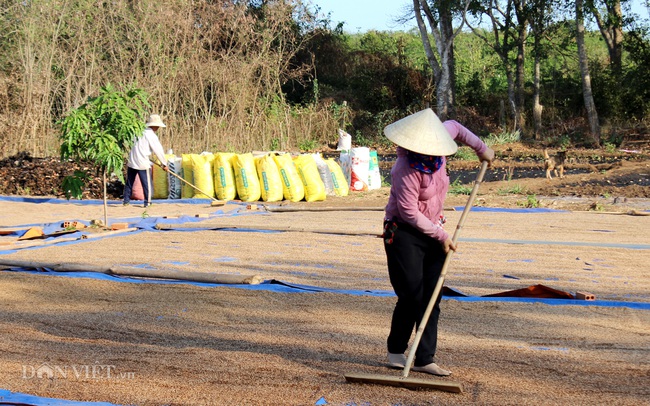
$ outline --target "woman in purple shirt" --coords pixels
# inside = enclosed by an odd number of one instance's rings
[[[457,140],[474,149],[480,160],[491,162],[494,158],[494,151],[469,130],[455,121],[441,122],[430,108],[406,117],[384,128],[385,135],[397,145],[397,159],[391,171],[391,189],[384,220],[384,243],[390,280],[398,299],[393,312],[390,332],[387,341],[389,367],[404,368],[406,361],[405,353],[412,332],[420,323],[440,275],[446,255],[450,250],[457,250],[451,238],[444,228],[443,206],[449,185],[445,157],[457,152]],[[434,362],[437,340],[437,327],[440,310],[439,304],[441,295],[439,296],[417,349],[412,370],[442,376],[450,376],[451,372],[440,367]]]

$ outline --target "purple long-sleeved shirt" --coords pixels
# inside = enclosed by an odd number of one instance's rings
[[[398,157],[391,171],[391,187],[389,200],[386,209],[386,219],[394,219],[412,226],[429,236],[443,242],[450,236],[443,228],[439,220],[443,212],[445,197],[449,187],[449,178],[446,172],[446,160],[443,160],[443,165],[435,172],[431,174],[426,174],[410,167],[406,150],[398,146],[397,151]],[[476,135],[456,121],[450,120],[443,123],[452,138],[472,148],[478,154],[482,154],[487,148],[486,144]]]

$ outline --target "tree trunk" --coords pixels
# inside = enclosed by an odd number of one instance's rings
[[[443,121],[449,118],[453,107],[453,99],[451,87],[451,78],[452,74],[450,71],[448,57],[449,59],[449,54],[441,56],[441,63],[442,73],[439,80],[436,85],[437,103],[437,111],[439,118]]]
[[[542,117],[543,107],[540,102],[541,73],[540,69],[541,61],[541,37],[543,29],[539,20],[544,20],[541,16],[533,25],[534,29],[534,69],[533,92],[533,111],[534,133],[534,139],[539,140],[541,135],[542,123]]]
[[[594,16],[602,36],[607,46],[610,59],[610,65],[613,72],[617,73],[621,71],[622,67],[622,59],[624,34],[622,29],[623,19],[620,0],[603,0],[607,11],[604,21],[593,0],[587,0],[587,7]]]
[[[104,225],[108,228],[107,209],[107,185],[106,170],[102,170],[103,178],[103,198],[104,218]]]
[[[513,129],[514,132],[519,128],[518,115],[516,106],[515,85],[512,71],[509,66],[506,66],[507,89],[508,93],[508,100]]]
[[[428,31],[425,23],[422,17],[421,10],[420,0],[413,0],[414,11],[421,39],[424,49],[427,60],[429,65],[432,69],[435,82],[437,83],[441,74],[441,69],[433,49],[429,40]]]
[[[444,1],[432,1],[432,6],[436,8],[437,13],[433,12],[426,0],[413,0],[414,12],[427,59],[434,73],[437,101],[436,99],[437,113],[441,120],[445,120],[452,113],[454,102],[454,85],[455,78],[453,48],[453,41],[460,29],[454,33],[451,5]],[[435,40],[438,53],[438,60],[430,43],[426,25],[423,18],[422,13],[426,17]]]
[[[547,27],[550,23],[550,19],[547,18],[551,5],[544,0],[534,0],[530,2],[531,12],[529,20],[534,38],[533,44],[534,66],[533,93],[533,109],[534,139],[538,141],[541,137],[542,127],[542,115],[544,106],[540,104],[541,92],[541,61],[545,53],[542,43]]]
[[[525,10],[526,4],[524,0],[515,1],[515,11],[517,19],[517,32],[518,36],[517,43],[517,51],[515,71],[516,71],[515,82],[515,107],[518,125],[517,129],[522,131],[526,124],[525,115],[525,51],[528,27],[528,17]]]
[[[538,54],[536,54],[534,64],[534,81],[533,104],[534,135],[535,140],[539,140],[542,126],[542,115],[543,107],[540,103],[540,84],[541,80],[540,65],[540,58]],[[536,38],[536,42],[538,41]]]
[[[584,101],[590,127],[592,140],[595,146],[600,146],[600,129],[597,112],[593,97],[588,62],[588,58],[584,42],[584,35],[585,31],[584,24],[584,17],[583,0],[575,0],[576,12],[576,38],[579,56],[579,62],[582,80]]]
[[[525,115],[525,110],[524,106],[525,102],[525,68],[524,64],[525,60],[525,32],[522,40],[522,32],[520,32],[520,40],[518,44],[518,50],[516,63],[515,92],[515,108],[517,116],[518,125],[517,129],[522,131],[526,124]]]
[[[445,49],[441,54],[441,61],[443,74],[441,80],[444,84],[446,97],[445,120],[455,116],[455,86],[456,82],[455,69],[454,45],[453,40],[454,36],[453,23],[453,18],[450,7],[441,1],[439,6],[441,41]]]
[[[514,39],[516,35],[513,14],[514,0],[507,0],[505,10],[497,1],[492,0],[485,3],[485,8],[482,13],[489,18],[491,22],[491,36],[484,35],[484,30],[477,27],[471,27],[474,34],[483,40],[501,59],[506,76],[507,82],[507,92],[508,98],[507,105],[514,132],[519,128],[519,116],[517,106],[515,76],[518,74],[517,67],[513,67],[513,62],[511,57],[513,49],[515,48]],[[508,124],[502,119],[503,130],[507,131]],[[500,103],[503,111],[503,102]],[[523,84],[523,79],[519,81]]]

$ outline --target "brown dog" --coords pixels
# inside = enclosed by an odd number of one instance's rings
[[[548,153],[547,149],[544,149],[544,159],[545,157],[544,165],[547,179],[552,179],[551,172],[552,170],[557,178],[558,174],[559,169],[559,177],[563,179],[564,173],[564,165],[566,158],[566,151],[557,151],[556,155],[550,156]]]

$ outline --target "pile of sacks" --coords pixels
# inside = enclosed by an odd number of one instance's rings
[[[339,162],[332,158],[325,159],[319,154],[302,154],[294,156],[288,153],[250,153],[240,154],[217,152],[219,153],[183,154],[179,157],[171,152],[165,156],[168,162],[168,169],[205,193],[201,193],[171,174],[165,172],[157,166],[153,166],[153,199],[204,198],[216,198],[220,200],[233,200],[238,199],[245,202],[263,201],[268,202],[287,200],[294,202],[305,200],[309,202],[326,200],[326,195],[347,196],[350,190],[358,191],[381,187],[376,151],[373,150],[376,174],[371,169],[371,151],[367,148],[354,148],[347,151],[342,151]]]

